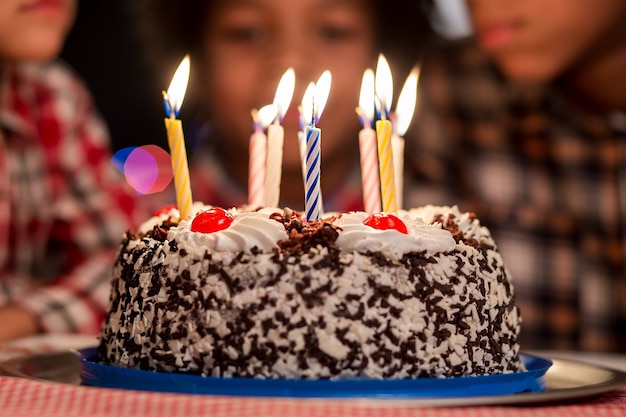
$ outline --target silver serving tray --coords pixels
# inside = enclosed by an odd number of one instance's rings
[[[545,391],[537,393],[523,393],[512,395],[467,397],[459,398],[378,399],[350,399],[351,404],[373,405],[371,404],[394,406],[457,406],[480,405],[516,405],[546,403],[561,401],[577,401],[616,389],[626,385],[626,372],[588,363],[556,358],[547,358],[554,362],[545,375]],[[80,385],[81,364],[74,352],[64,351],[62,352],[40,354],[11,359],[0,364],[0,375],[67,384]],[[340,401],[343,399],[325,399],[322,401]]]

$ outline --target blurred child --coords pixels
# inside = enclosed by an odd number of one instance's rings
[[[95,112],[89,95],[85,88],[63,64],[54,61],[74,20],[76,0],[3,0],[0,4],[0,331],[0,342],[41,332],[74,332],[97,334],[108,298],[114,253],[123,233],[130,226],[135,205],[134,198],[115,173],[109,161],[107,130]]]
[[[468,1],[479,47],[471,40],[444,46],[439,54],[428,58],[420,81],[421,113],[417,123],[419,141],[411,144],[412,164],[419,174],[408,198],[410,204],[434,203],[459,204],[463,209],[474,211],[491,230],[515,281],[516,297],[523,313],[522,348],[581,349],[626,352],[626,84],[623,80],[626,68],[626,2],[619,0],[582,1],[554,0],[527,0],[522,2]]]
[[[325,210],[356,209],[362,206],[358,145],[359,120],[356,113],[363,70],[374,67],[379,53],[385,53],[395,72],[396,94],[410,69],[418,60],[422,43],[430,31],[424,8],[416,2],[368,0],[307,0],[181,1],[148,0],[141,14],[151,20],[150,42],[162,47],[161,54],[169,59],[169,75],[185,53],[191,53],[192,78],[183,107],[183,119],[201,114],[202,130],[184,121],[191,162],[193,198],[228,208],[247,202],[248,155],[249,139],[253,130],[250,112],[272,102],[280,77],[291,66],[296,72],[296,87],[291,106],[282,124],[285,130],[280,205],[300,209],[304,207],[304,190],[297,135],[300,129],[298,109],[307,84],[317,80],[324,70],[332,72],[332,85],[328,102],[318,124],[322,130],[321,185]]]

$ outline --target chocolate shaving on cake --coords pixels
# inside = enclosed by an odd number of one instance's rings
[[[340,228],[330,223],[330,220],[317,220],[309,222],[302,222],[300,213],[286,209],[284,215],[277,213],[273,214],[271,218],[283,223],[288,234],[288,239],[278,242],[279,249],[287,254],[292,255],[301,255],[308,252],[313,248],[320,247],[325,247],[334,250],[339,250],[334,243],[337,239]]]
[[[154,238],[154,239],[162,242],[166,240],[168,232],[170,228],[178,225],[178,223],[173,221],[169,218],[159,225],[155,225],[152,230],[151,230],[146,233],[146,237],[150,238]]]
[[[482,244],[477,240],[473,238],[467,238],[464,233],[460,230],[459,225],[455,220],[456,216],[453,214],[449,214],[447,218],[441,214],[437,214],[434,219],[432,223],[441,223],[443,228],[450,232],[457,243],[461,242],[461,241],[468,245],[476,248],[481,249]],[[469,219],[476,219],[476,215],[473,213],[469,213]]]

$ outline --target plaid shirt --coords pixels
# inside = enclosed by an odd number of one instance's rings
[[[475,47],[461,44],[452,46],[427,61],[420,82],[420,111],[416,123],[419,139],[406,145],[410,164],[416,172],[407,200],[412,204],[435,203],[458,204],[460,208],[475,212],[491,230],[514,280],[517,301],[520,306],[523,320],[521,343],[523,349],[570,349],[626,351],[626,114],[615,112],[598,115],[582,108],[579,104],[566,100],[554,88],[520,87],[506,82]]]
[[[10,302],[30,310],[38,317],[42,330],[49,332],[70,332],[97,333],[109,295],[111,272],[114,255],[124,231],[130,227],[136,201],[111,165],[108,150],[108,134],[101,120],[95,115],[91,99],[83,85],[60,64],[49,64],[44,66],[26,65],[4,69],[0,74],[0,247],[0,307]]]

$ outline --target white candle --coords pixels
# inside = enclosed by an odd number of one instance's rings
[[[273,103],[277,108],[278,113],[274,122],[268,126],[267,132],[268,144],[266,166],[265,187],[265,207],[278,207],[280,199],[280,188],[282,172],[283,149],[284,141],[284,128],[279,124],[287,111],[291,101],[295,87],[295,71],[290,67],[282,76],[277,88]]]
[[[306,181],[306,139],[305,134],[303,131],[299,131],[297,135],[298,135],[298,140],[299,150],[302,168],[302,171],[303,181]]]
[[[392,134],[391,143],[393,158],[393,163],[395,187],[395,192],[398,209],[401,209],[403,205],[403,184],[404,162],[404,158],[405,140],[396,134]]]
[[[400,93],[395,113],[395,118],[393,126],[392,143],[397,202],[398,208],[402,208],[403,203],[404,156],[405,150],[405,141],[403,137],[409,126],[415,109],[417,96],[417,85],[419,73],[418,69],[414,68],[408,76]]]
[[[270,124],[267,131],[268,145],[266,165],[265,187],[265,207],[278,207],[280,196],[280,187],[282,171],[283,148],[284,138],[284,128],[277,122]]]

